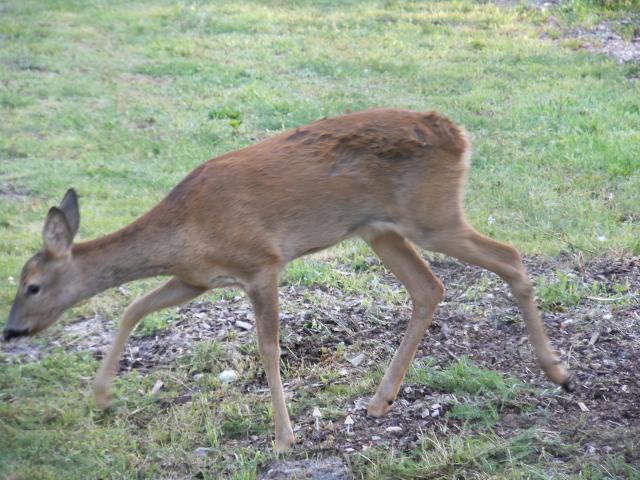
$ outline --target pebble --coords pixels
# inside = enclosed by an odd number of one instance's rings
[[[253,327],[254,326],[250,323],[239,320],[238,319],[235,323],[235,326],[244,330],[246,330],[248,331],[252,329]]]
[[[202,457],[213,451],[213,449],[211,448],[203,447],[198,447],[194,452],[193,451],[194,455]]]
[[[235,370],[231,369],[228,369],[223,371],[219,374],[218,379],[223,383],[230,383],[234,381],[238,378],[238,374]]]
[[[360,353],[348,361],[355,367],[359,367],[357,366],[361,365],[365,358],[364,353]]]

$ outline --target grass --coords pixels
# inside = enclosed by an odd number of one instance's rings
[[[71,185],[81,193],[81,239],[92,238],[122,227],[153,205],[192,168],[209,158],[320,117],[376,106],[439,110],[467,128],[473,137],[474,153],[466,203],[469,219],[485,234],[512,243],[528,254],[554,255],[565,250],[592,255],[640,253],[637,193],[640,189],[640,107],[637,65],[619,66],[615,60],[582,52],[572,40],[560,40],[562,28],[619,18],[638,5],[634,0],[591,2],[573,0],[552,11],[461,1],[293,2],[58,1],[8,0],[0,5],[0,220],[0,313],[8,312],[22,263],[40,247],[40,233],[46,212]],[[116,412],[102,413],[93,408],[88,389],[98,364],[91,355],[58,351],[41,361],[5,364],[0,371],[0,475],[15,478],[151,478],[199,475],[203,478],[254,478],[256,469],[273,458],[267,450],[236,448],[236,436],[272,434],[267,397],[220,385],[215,374],[230,365],[242,371],[249,383],[261,374],[254,345],[238,359],[219,344],[202,343],[183,360],[145,375],[134,372],[121,376],[116,383]],[[505,476],[511,478],[546,478],[550,468],[540,450],[562,447],[530,430],[512,438],[500,437],[490,429],[504,405],[514,400],[523,387],[462,360],[441,373],[417,364],[409,378],[460,396],[460,402],[448,414],[466,422],[466,430],[446,437],[427,435],[413,454],[382,450],[355,457],[354,469],[361,478],[431,478]],[[407,302],[405,296],[375,283],[380,269],[366,259],[373,254],[360,242],[352,242],[309,260],[294,261],[282,278],[285,285],[322,285],[362,294],[364,304],[380,297],[395,303]],[[546,309],[569,308],[585,296],[604,293],[567,276],[539,280],[541,302]],[[372,391],[373,379],[365,376],[347,387],[336,385],[315,398],[308,391],[292,402],[291,412],[301,412],[317,401],[337,419],[350,397]],[[68,318],[97,313],[116,319],[124,304],[156,283],[147,280],[100,296],[74,309]],[[632,472],[622,459],[608,459],[606,465],[584,465],[583,479]],[[135,335],[150,335],[167,326],[176,315],[162,311],[147,318]],[[546,40],[540,36],[552,14],[561,25]],[[189,404],[172,404],[170,400],[185,393],[186,385],[194,389]],[[338,375],[333,365],[311,372],[330,380]],[[159,377],[165,382],[158,401],[148,394]],[[340,271],[333,257],[345,257],[352,271]],[[193,456],[199,447],[212,449],[206,456]],[[235,293],[213,293],[208,299],[215,300]],[[288,378],[310,372],[291,369]]]
[[[608,291],[598,282],[587,283],[574,273],[567,273],[560,271],[556,271],[553,279],[542,277],[538,279],[537,291],[540,309],[550,311],[564,311],[577,305],[585,299],[595,297],[607,302],[612,308],[623,307],[633,300],[628,283],[616,283]]]

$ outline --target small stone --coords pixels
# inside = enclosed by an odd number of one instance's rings
[[[356,411],[361,410],[366,410],[368,405],[368,400],[365,398],[359,397],[361,398],[356,399],[354,403],[354,408]]]
[[[403,431],[402,427],[398,426],[390,426],[385,429],[386,432],[392,434],[396,435],[400,435]]]
[[[244,330],[248,331],[252,329],[253,327],[253,325],[247,322],[241,321],[242,320],[238,320],[235,322],[235,326]]]
[[[223,383],[230,383],[234,381],[238,378],[238,374],[235,370],[231,369],[228,369],[223,371],[219,374],[218,379]]]
[[[151,395],[155,395],[161,389],[164,384],[162,380],[157,380],[152,388],[150,393]]]
[[[213,448],[202,447],[198,447],[194,452],[193,451],[194,455],[202,457],[206,456],[208,453],[213,452]]]
[[[364,353],[360,353],[348,361],[355,367],[357,367],[362,364],[365,358],[365,357]]]
[[[381,437],[377,435],[373,435],[371,438],[372,441],[376,441],[381,440]]]
[[[193,378],[196,381],[198,381],[204,377],[204,374],[202,373],[198,373],[194,375]]]

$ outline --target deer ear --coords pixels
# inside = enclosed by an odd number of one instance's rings
[[[43,231],[43,240],[45,250],[56,257],[62,257],[69,254],[73,240],[73,234],[70,226],[63,211],[56,207],[52,207],[49,211],[46,219]]]
[[[77,234],[80,222],[80,217],[78,199],[77,195],[74,189],[70,188],[66,193],[60,204],[59,208],[64,214],[73,237]]]

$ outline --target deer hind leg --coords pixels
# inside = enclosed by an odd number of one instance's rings
[[[280,357],[279,334],[279,315],[277,283],[278,279],[278,269],[262,272],[246,289],[254,310],[259,350],[261,358],[265,371],[273,405],[275,428],[275,452],[281,452],[288,450],[294,442],[294,436],[286,406],[279,366]]]
[[[403,379],[414,356],[418,346],[431,323],[433,313],[437,305],[442,300],[444,289],[442,283],[438,280],[424,261],[419,255],[412,244],[401,236],[391,231],[366,240],[373,250],[406,288],[410,295],[413,303],[413,312],[403,339],[374,396],[368,404],[368,414],[377,417],[384,415],[389,409],[399,390]]]
[[[504,279],[509,285],[512,293],[518,304],[523,316],[531,343],[533,347],[537,360],[542,369],[551,381],[562,386],[568,391],[572,389],[566,372],[551,346],[535,302],[535,290],[528,276],[519,254],[516,249],[508,245],[500,243],[482,235],[466,224],[462,224],[459,228],[446,232],[442,232],[433,238],[429,238],[424,244],[425,248],[443,253],[490,270]]]
[[[147,294],[135,300],[126,310],[123,316],[120,327],[108,353],[102,363],[94,383],[94,391],[97,405],[101,408],[107,408],[111,402],[110,386],[124,347],[131,333],[140,320],[150,313],[168,307],[184,303],[203,293],[207,289],[190,285],[177,278],[173,278],[166,283]]]

